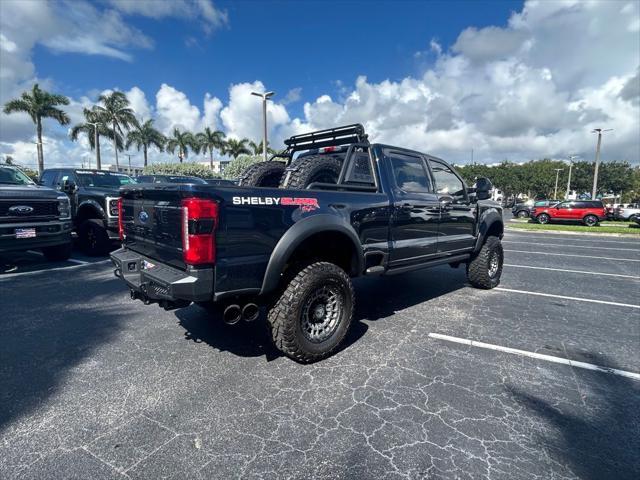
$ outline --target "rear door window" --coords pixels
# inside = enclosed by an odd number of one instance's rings
[[[392,169],[394,178],[396,185],[401,191],[411,193],[428,193],[432,192],[432,187],[423,161],[420,157],[403,154],[396,152],[390,152],[388,155]]]

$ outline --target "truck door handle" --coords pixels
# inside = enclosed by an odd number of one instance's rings
[[[407,212],[411,211],[414,207],[413,205],[408,203],[405,203],[401,205],[400,208],[402,211]]]
[[[441,210],[448,210],[452,209],[452,199],[448,198],[446,199],[441,199],[440,202],[440,206]]]

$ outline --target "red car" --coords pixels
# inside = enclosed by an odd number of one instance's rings
[[[551,222],[574,221],[579,221],[588,226],[597,226],[599,221],[606,219],[606,210],[602,202],[598,200],[594,201],[590,200],[571,200],[559,203],[553,206],[533,207],[531,216],[541,224],[546,224]]]

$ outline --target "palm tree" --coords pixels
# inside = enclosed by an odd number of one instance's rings
[[[129,102],[126,96],[123,92],[115,91],[110,94],[106,94],[100,95],[99,100],[104,105],[97,105],[94,110],[98,112],[102,120],[106,123],[111,124],[112,130],[120,135],[124,135],[123,127],[128,130],[137,123],[134,112],[129,106]],[[118,146],[114,136],[113,141],[113,145],[115,156],[116,168],[119,168],[118,157]]]
[[[231,138],[226,141],[224,148],[223,153],[227,154],[231,156],[235,159],[240,155],[245,154],[249,155],[252,153],[249,149],[246,144],[250,141],[246,138],[239,140]]]
[[[197,134],[196,137],[200,147],[204,151],[208,151],[210,158],[210,168],[213,169],[213,149],[221,150],[224,148],[225,142],[225,136],[224,132],[216,130],[217,131],[213,131],[207,126],[204,131]]]
[[[198,153],[200,149],[198,142],[192,133],[188,132],[181,132],[178,128],[174,128],[173,134],[167,141],[166,146],[166,150],[171,153],[174,153],[177,148],[178,150],[178,157],[181,164],[183,160],[187,156],[190,148],[194,153]]]
[[[261,140],[257,145],[254,141],[249,141],[249,145],[252,150],[253,150],[253,154],[256,156],[264,154],[263,153],[263,140]],[[267,142],[267,152],[268,154],[272,154],[277,153],[270,146],[269,142]]]
[[[135,144],[138,151],[142,148],[144,155],[144,166],[147,167],[148,148],[153,145],[162,153],[165,144],[167,140],[162,133],[153,127],[153,120],[149,119],[141,125],[137,122],[135,124],[133,130],[129,132],[127,136],[126,149],[129,149],[132,144]]]
[[[32,88],[31,92],[23,92],[20,98],[11,100],[4,105],[4,114],[10,114],[16,112],[24,112],[28,114],[36,126],[37,140],[38,164],[38,169],[40,174],[44,169],[44,160],[42,138],[42,118],[52,118],[62,125],[68,124],[70,120],[67,114],[61,109],[57,108],[58,105],[69,105],[69,100],[66,96],[58,94],[50,93],[40,89],[37,83]]]
[[[90,145],[91,150],[96,150],[96,168],[101,170],[100,140],[100,136],[104,136],[110,139],[114,140],[114,131],[109,128],[106,124],[101,121],[101,116],[95,109],[91,110],[84,108],[83,113],[85,118],[85,122],[73,126],[69,132],[69,135],[72,141],[77,141],[80,133],[86,134]],[[115,137],[120,149],[122,149],[123,140],[121,135],[116,132]]]

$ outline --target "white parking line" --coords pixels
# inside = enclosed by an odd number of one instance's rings
[[[631,245],[640,245],[640,241],[636,241],[610,240],[601,240],[600,237],[593,236],[588,239],[572,238],[578,235],[571,235],[570,238],[572,244],[575,242],[587,242],[610,243],[622,244]],[[568,236],[567,235],[561,236],[552,236],[553,234],[544,235],[540,234],[529,234],[520,232],[516,232],[509,230],[511,231],[505,232],[505,236],[516,236],[520,235],[522,237],[539,239],[566,240]]]
[[[640,380],[640,373],[631,372],[597,365],[538,353],[476,341],[445,335],[434,333],[429,333],[429,337],[461,344],[507,353],[543,360],[555,363],[563,364],[578,368],[612,374],[636,380]]]
[[[584,246],[580,245],[570,245],[570,248],[592,249],[605,250],[630,251],[640,253],[640,243],[637,248],[629,248],[607,247]],[[503,240],[502,243],[511,243],[526,244],[531,245],[531,242],[518,241],[508,240]],[[559,244],[547,243],[541,244],[539,243],[535,245],[550,246],[567,247],[567,244]]]
[[[640,309],[640,305],[627,304],[587,298],[565,296],[545,293],[520,290],[498,287],[493,290],[531,295],[563,299],[583,302],[603,304],[609,305],[626,307],[631,308]]]
[[[555,253],[546,252],[538,251],[516,250],[510,249],[504,249],[505,252],[524,253],[545,255],[556,256],[576,257],[585,258],[611,260],[623,262],[640,262],[640,259],[617,258],[613,257],[592,256],[586,255],[575,254]]]
[[[75,265],[47,269],[31,271],[27,272],[20,272],[4,274],[0,274],[0,281],[4,279],[17,277],[22,276],[26,276],[63,270],[69,270],[76,269],[91,265],[97,265],[105,263],[111,260],[102,260],[104,261],[90,262],[85,262]],[[78,260],[77,262],[83,262]]]
[[[91,263],[86,261],[75,259],[67,259],[68,262],[79,264],[86,264]]]
[[[517,268],[524,268],[540,270],[556,271],[572,273],[585,274],[601,276],[607,276],[624,278],[635,279],[640,280],[640,276],[606,273],[587,271],[553,268],[524,265],[504,264],[504,266],[512,267]]]

